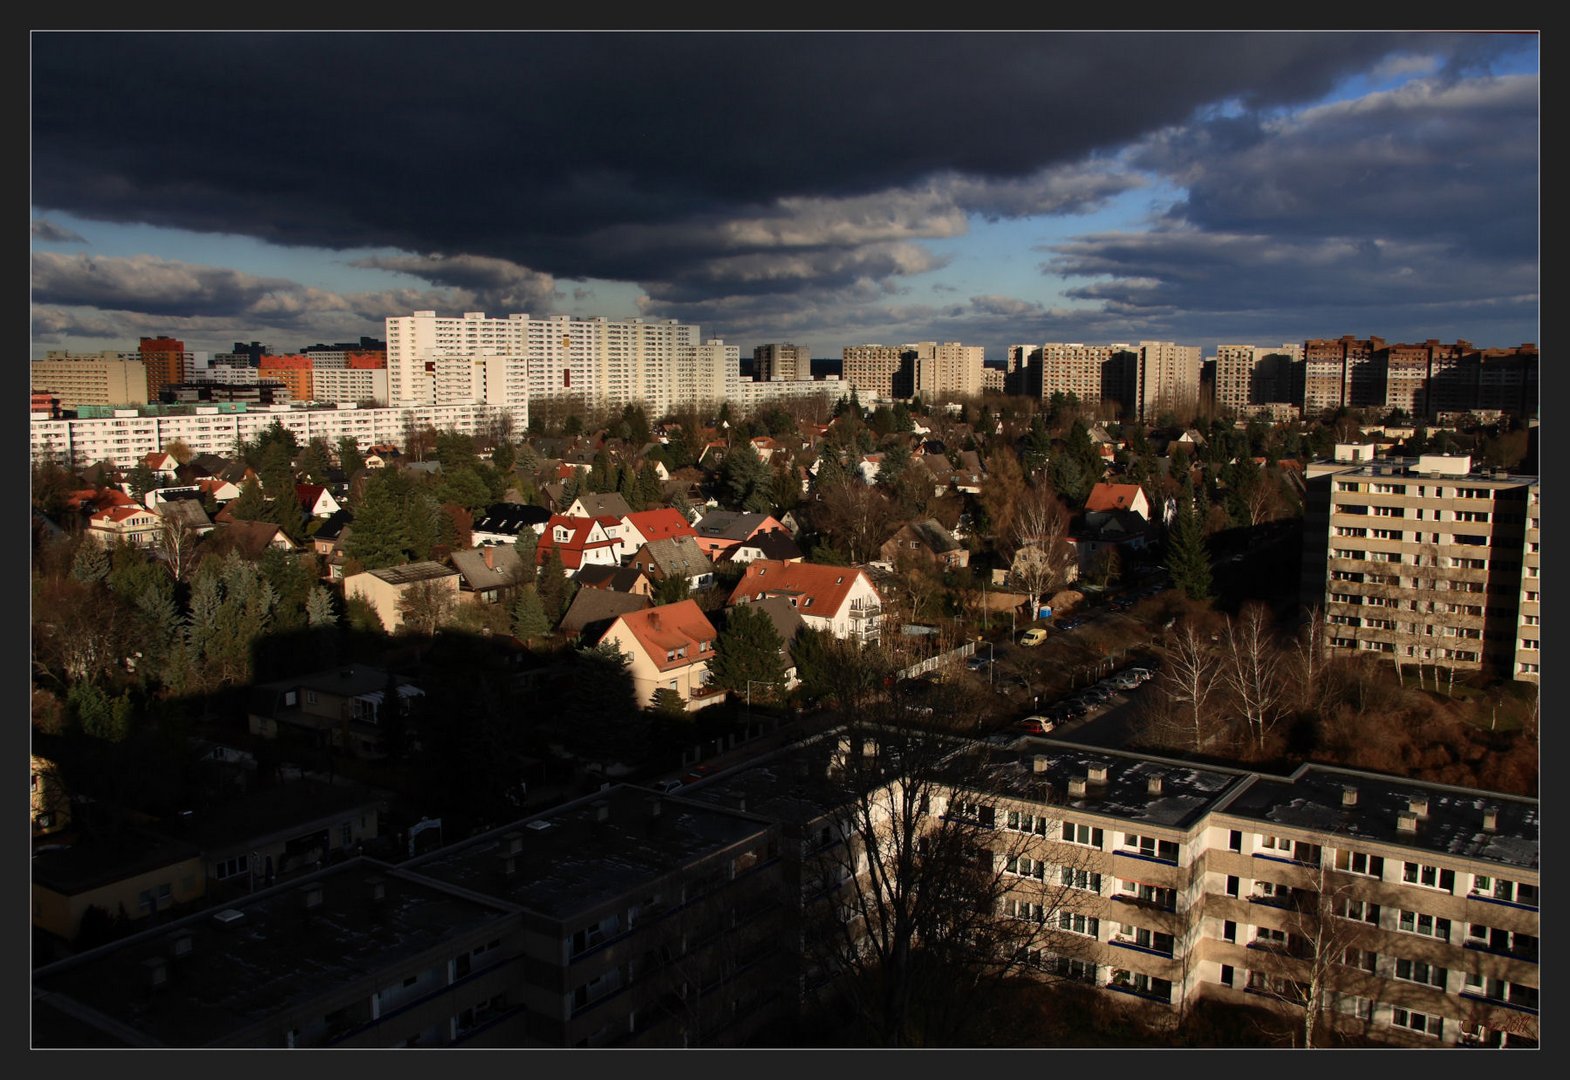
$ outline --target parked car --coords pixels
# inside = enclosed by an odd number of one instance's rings
[[[1127,670],[1125,674],[1130,675],[1137,679],[1139,683],[1143,683],[1153,678],[1153,672],[1147,668],[1143,667],[1134,667]]]
[[[1049,734],[1057,724],[1046,716],[1032,715],[1018,722],[1015,726],[1019,729],[1032,734]]]
[[[1026,630],[1019,639],[1019,645],[1029,647],[1039,646],[1047,640],[1049,634],[1044,628],[1037,627]]]
[[[1117,690],[1130,691],[1140,686],[1143,680],[1130,672],[1122,672],[1112,678],[1113,685]]]
[[[656,781],[651,785],[654,790],[662,794],[669,794],[680,789],[683,785],[682,781],[675,779],[662,779]]]
[[[717,767],[711,764],[700,764],[695,766],[682,777],[682,782],[686,784],[695,783],[718,771]]]
[[[1097,705],[1103,704],[1110,700],[1111,696],[1110,692],[1098,686],[1092,686],[1083,691],[1081,695],[1083,699],[1092,704]]]
[[[981,656],[972,656],[967,661],[967,668],[974,672],[984,672],[993,664],[993,660],[989,658]]]

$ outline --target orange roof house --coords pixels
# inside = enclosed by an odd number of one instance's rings
[[[666,508],[630,513],[623,518],[626,527],[623,531],[627,551],[636,551],[644,545],[657,540],[697,535],[696,531],[682,514],[673,508]]]
[[[772,597],[786,597],[809,627],[831,631],[836,637],[867,641],[878,639],[882,615],[881,600],[865,572],[859,568],[765,559],[759,559],[749,563],[727,602],[731,605],[759,601]]]
[[[1148,522],[1150,518],[1150,504],[1139,484],[1117,484],[1101,482],[1093,486],[1084,508],[1087,512],[1098,511],[1130,510],[1138,514]]]
[[[626,613],[617,617],[600,639],[599,644],[611,643],[628,657],[637,700],[640,707],[648,707],[658,689],[673,689],[692,710],[724,700],[724,692],[708,688],[708,665],[714,654],[717,632],[695,601],[690,600]]]

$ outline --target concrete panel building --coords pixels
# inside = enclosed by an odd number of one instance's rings
[[[74,409],[80,405],[133,405],[147,402],[149,398],[146,368],[139,357],[116,353],[76,354],[51,350],[44,359],[30,364],[30,379],[34,391],[46,391],[58,399],[60,409]]]
[[[1335,461],[1310,465],[1304,522],[1303,603],[1324,607],[1328,647],[1343,652],[1373,652],[1390,656],[1396,663],[1419,663],[1536,681],[1540,612],[1540,486],[1537,478],[1473,469],[1470,457],[1433,455],[1397,461],[1354,460],[1353,447],[1344,447]]]

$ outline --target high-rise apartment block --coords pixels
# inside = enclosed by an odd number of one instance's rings
[[[1223,344],[1218,347],[1216,360],[1215,403],[1218,409],[1230,410],[1240,415],[1248,413],[1252,407],[1301,402],[1301,393],[1296,390],[1295,377],[1301,370],[1303,351],[1302,344],[1285,343],[1276,347],[1257,347],[1250,344]]]
[[[386,319],[389,390],[392,405],[482,402],[510,409],[524,423],[531,402],[572,397],[594,407],[617,407],[636,402],[659,414],[679,405],[725,400],[739,387],[739,349],[718,340],[702,341],[699,327],[668,320],[586,318],[564,315],[536,318],[524,313],[489,319],[481,312],[467,312],[460,318],[439,318],[433,310]]]
[[[1081,402],[1090,405],[1116,405],[1126,419],[1153,420],[1161,411],[1190,409],[1199,403],[1201,352],[1197,346],[1183,346],[1172,342],[1142,341],[1136,344],[1120,343],[1089,345],[1082,343],[1049,343],[1020,355],[1030,365],[1022,381],[1027,393],[1044,398],[1072,394]]]
[[[1508,349],[1479,349],[1464,340],[1446,344],[1433,339],[1417,344],[1391,344],[1378,337],[1361,339],[1348,335],[1338,339],[1311,339],[1305,343],[1302,406],[1306,416],[1338,408],[1401,409],[1415,418],[1433,419],[1470,412],[1501,412],[1526,417],[1537,416],[1538,349],[1531,343]]]
[[[194,365],[193,355],[187,351],[183,342],[177,339],[162,337],[142,337],[140,341],[138,351],[146,371],[148,401],[158,400],[160,392],[167,387],[186,381]]]
[[[1540,492],[1538,478],[1474,469],[1469,456],[1424,455],[1409,461],[1374,461],[1372,446],[1337,446],[1337,462],[1310,465],[1305,505],[1302,598],[1306,604],[1324,607],[1327,645],[1336,651],[1385,653],[1398,663],[1494,673],[1535,683],[1540,675]]]
[[[61,351],[49,351],[44,360],[31,362],[30,378],[33,389],[48,392],[57,397],[61,408],[73,409],[80,405],[129,405],[148,402],[147,374],[142,359],[134,354],[124,354],[110,351],[94,354],[77,354]]]
[[[955,342],[941,343],[929,341],[894,346],[871,344],[845,347],[843,351],[843,377],[859,394],[874,400],[907,399],[918,396],[928,400],[941,397],[979,395],[983,387],[984,348]]]
[[[794,344],[784,343],[759,345],[753,351],[753,380],[758,382],[805,380],[811,380],[811,357],[808,349]]]

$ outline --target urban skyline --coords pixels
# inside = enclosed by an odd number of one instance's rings
[[[1538,41],[1533,34],[497,34],[37,34],[33,35],[33,351],[110,349],[137,335],[174,335],[198,351],[225,351],[233,340],[332,341],[378,334],[386,315],[416,309],[678,318],[747,351],[766,342],[794,342],[826,358],[851,345],[929,340],[980,343],[993,364],[1016,342],[1164,339],[1201,346],[1374,333],[1396,342],[1462,338],[1490,347],[1538,340]],[[118,58],[153,47],[179,59],[156,84],[122,85]],[[754,55],[797,78],[764,81],[726,55]],[[262,88],[231,78],[236,67],[291,73]],[[1118,95],[1104,93],[1106,70],[1120,71]],[[149,152],[174,167],[148,171]]]

